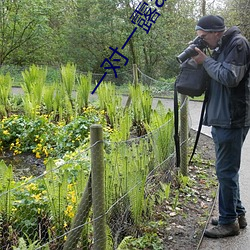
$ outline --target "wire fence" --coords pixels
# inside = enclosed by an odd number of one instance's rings
[[[138,229],[141,222],[153,218],[155,214],[155,205],[163,196],[162,183],[169,184],[176,173],[173,134],[174,134],[173,117],[172,115],[167,122],[143,136],[123,141],[115,141],[97,138],[88,148],[78,149],[74,154],[74,160],[69,156],[57,161],[50,159],[42,167],[44,171],[42,175],[19,178],[17,181],[13,169],[2,161],[0,168],[0,211],[0,243],[1,249],[88,249],[118,249],[130,237],[135,237],[143,232]],[[97,183],[93,181],[93,168],[100,164],[103,157],[103,186],[97,177]],[[103,206],[102,194],[101,189],[105,194],[104,211],[96,215],[95,209]],[[138,70],[145,81],[158,82]],[[180,110],[187,108],[187,97],[181,105]],[[96,151],[91,151],[98,146],[102,146]],[[186,144],[186,138],[184,138],[181,145]],[[101,170],[94,171],[100,174]],[[19,185],[14,185],[18,181]]]

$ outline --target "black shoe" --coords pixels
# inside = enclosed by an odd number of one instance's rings
[[[205,230],[204,235],[210,238],[221,238],[230,236],[234,236],[239,235],[240,231],[238,230],[240,230],[238,222],[235,222],[231,224],[222,225],[224,224],[218,224],[218,225],[211,228]]]
[[[238,221],[240,229],[244,229],[247,225],[247,223],[246,219],[245,214],[238,216]],[[218,219],[216,218],[212,218],[211,220],[211,224],[216,226],[217,224],[218,226]]]

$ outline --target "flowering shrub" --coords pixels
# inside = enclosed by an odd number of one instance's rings
[[[83,143],[86,143],[89,139],[89,134],[90,126],[95,123],[103,123],[104,119],[104,115],[103,112],[99,112],[91,107],[87,107],[83,112],[81,116],[79,116],[68,123],[62,122],[55,123],[50,120],[50,116],[47,115],[39,116],[33,119],[25,116],[21,116],[13,115],[7,118],[3,118],[0,122],[0,148],[1,152],[8,151],[12,151],[14,155],[20,154],[26,152],[33,152],[37,158],[46,157],[61,156],[68,151],[73,151]]]

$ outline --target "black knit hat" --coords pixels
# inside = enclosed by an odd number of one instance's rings
[[[216,16],[212,15],[209,15],[201,17],[197,24],[195,28],[195,30],[202,30],[208,32],[218,32],[223,31],[225,30],[224,19],[221,17],[217,15]]]

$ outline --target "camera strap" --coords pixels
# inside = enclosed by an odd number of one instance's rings
[[[194,156],[198,143],[202,127],[203,119],[204,115],[207,102],[207,97],[208,91],[205,91],[205,94],[202,106],[200,117],[198,128],[196,135],[196,137],[192,153],[190,157],[189,164],[191,164],[193,156]]]
[[[176,87],[176,83],[174,86],[174,124],[175,132],[174,136],[176,155],[176,167],[179,168],[180,166],[180,147],[179,128],[179,112],[178,97],[178,93]],[[191,164],[194,154],[195,154],[199,139],[202,127],[202,124],[206,106],[208,93],[207,92],[209,91],[205,91],[205,95],[204,100],[202,106],[199,123],[197,133],[196,131],[196,135],[195,142],[193,148],[192,153],[189,160],[189,164]]]

